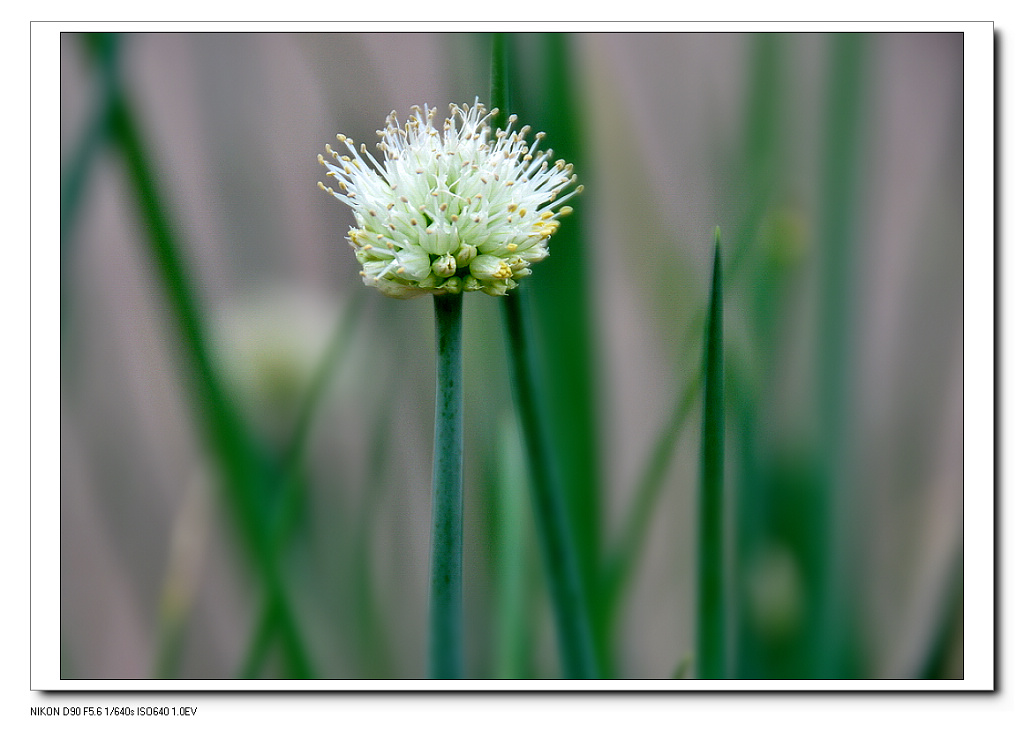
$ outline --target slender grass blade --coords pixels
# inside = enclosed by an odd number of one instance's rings
[[[722,282],[720,246],[720,234],[716,229],[714,259],[706,337],[704,368],[704,397],[700,473],[698,565],[698,598],[697,671],[700,679],[721,679],[727,676],[727,639],[728,621],[727,592],[727,560],[725,528],[724,453],[725,426]]]

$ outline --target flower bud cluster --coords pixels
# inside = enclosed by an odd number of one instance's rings
[[[510,116],[507,127],[492,134],[487,122],[499,112],[477,104],[453,106],[440,132],[433,126],[437,110],[414,107],[408,121],[400,126],[395,111],[388,116],[377,147],[384,157],[381,163],[344,134],[337,137],[349,152],[343,155],[326,145],[328,157],[318,156],[339,190],[320,183],[320,187],[353,208],[356,225],[347,233],[360,265],[363,282],[395,298],[478,290],[494,296],[504,295],[531,272],[530,266],[548,256],[548,239],[559,227],[559,219],[573,210],[563,203],[582,190],[582,185],[563,192],[577,181],[571,165],[560,159],[550,164],[551,151],[537,152],[544,133],[537,133],[529,146],[525,139],[529,126],[513,131],[516,115]]]

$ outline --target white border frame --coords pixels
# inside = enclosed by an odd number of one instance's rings
[[[965,475],[971,482],[965,486],[964,681],[867,680],[863,681],[560,681],[481,681],[447,682],[394,680],[378,681],[241,681],[61,680],[59,670],[59,504],[60,464],[53,451],[60,437],[59,356],[59,217],[55,216],[54,141],[59,140],[60,32],[98,29],[95,23],[36,23],[31,26],[31,532],[31,688],[35,690],[248,690],[400,690],[697,691],[720,690],[778,691],[993,690],[995,683],[995,473],[994,206],[994,31],[992,23],[631,23],[622,25],[625,32],[798,30],[802,32],[854,31],[889,32],[964,32],[965,101],[965,219],[970,236],[965,236],[965,314]],[[103,23],[104,30],[173,32],[278,30],[261,23]],[[288,23],[288,31],[469,30],[464,24],[421,25]],[[501,23],[502,30],[612,30],[607,24],[556,23],[543,26]],[[500,24],[478,24],[473,30],[487,30]]]

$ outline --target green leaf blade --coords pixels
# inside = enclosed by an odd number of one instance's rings
[[[725,541],[724,443],[725,438],[722,280],[719,232],[716,228],[714,258],[705,347],[703,420],[700,465],[700,493],[699,498],[697,672],[701,679],[724,679],[727,674],[727,556]]]

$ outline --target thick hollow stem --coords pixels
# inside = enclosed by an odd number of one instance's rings
[[[456,679],[462,677],[462,503],[463,478],[462,469],[463,437],[461,294],[434,296],[436,333],[437,379],[433,473],[433,516],[430,588],[430,676],[435,679]]]

